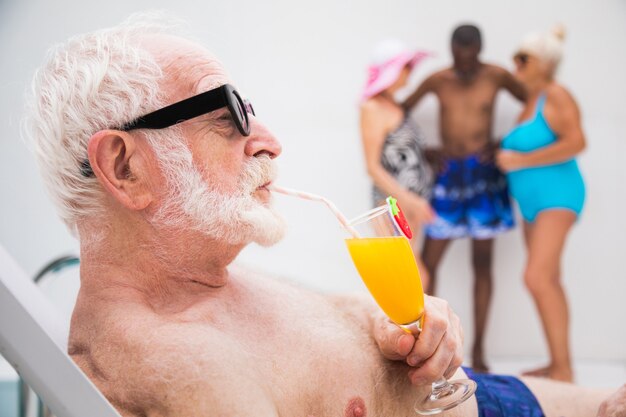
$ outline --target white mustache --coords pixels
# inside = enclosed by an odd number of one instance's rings
[[[276,178],[276,166],[272,159],[266,155],[256,157],[248,163],[239,179],[239,184],[243,195],[248,195],[256,191],[260,187],[272,181]]]

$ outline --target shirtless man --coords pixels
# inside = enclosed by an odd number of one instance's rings
[[[423,260],[432,280],[427,292],[435,294],[437,268],[451,240],[466,237],[472,237],[472,260],[474,276],[474,313],[475,335],[472,353],[472,366],[478,371],[488,371],[483,354],[483,342],[492,290],[492,262],[493,238],[514,225],[505,177],[496,167],[493,161],[494,144],[492,140],[492,126],[494,101],[499,90],[504,88],[520,100],[525,100],[525,91],[509,72],[502,68],[481,62],[478,56],[482,45],[480,32],[475,26],[463,25],[455,29],[452,36],[451,47],[454,60],[453,66],[429,76],[406,101],[404,107],[411,110],[425,94],[432,92],[437,96],[440,106],[440,128],[442,140],[442,149],[436,153],[435,164],[439,172],[435,182],[431,204],[437,215],[432,224],[426,228],[426,240],[423,251]]]
[[[124,417],[269,416],[414,416],[413,403],[430,388],[428,384],[440,377],[465,377],[460,365],[462,334],[457,317],[442,300],[427,296],[424,328],[418,340],[393,326],[368,299],[346,296],[324,296],[231,265],[241,250],[252,241],[267,246],[281,239],[283,223],[272,208],[267,186],[274,180],[273,159],[281,153],[280,143],[254,116],[251,108],[232,87],[222,65],[203,48],[140,16],[114,28],[77,37],[54,49],[34,79],[28,122],[45,180],[65,222],[79,236],[81,252],[81,287],[72,319],[69,346],[70,355]],[[477,407],[499,407],[494,395],[511,393],[529,403],[524,407],[538,409],[533,390],[547,415],[589,416],[597,410],[601,395],[571,385],[528,379],[504,378],[507,388],[490,376],[477,377],[479,402],[474,397],[444,415],[477,417]]]

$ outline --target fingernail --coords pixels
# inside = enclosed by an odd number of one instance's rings
[[[413,355],[414,356],[410,356],[407,358],[407,362],[410,366],[414,366],[417,365],[418,362],[418,358],[417,357]]]

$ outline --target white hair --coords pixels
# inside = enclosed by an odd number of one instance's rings
[[[531,54],[535,56],[548,65],[551,75],[555,73],[562,58],[563,52],[563,44],[565,37],[565,27],[559,24],[554,26],[549,32],[543,33],[531,33],[524,38],[518,50],[524,52]]]
[[[90,137],[99,130],[118,127],[132,119],[162,106],[163,100],[160,94],[159,83],[163,76],[163,72],[152,55],[139,44],[143,36],[154,34],[167,34],[179,36],[183,33],[181,22],[168,17],[160,11],[133,15],[119,26],[73,37],[64,43],[54,46],[49,50],[44,64],[36,71],[27,103],[26,116],[23,124],[25,137],[32,142],[44,181],[62,219],[73,234],[77,236],[77,222],[82,217],[102,215],[101,197],[103,192],[95,177],[83,176],[81,168],[87,157],[87,147]],[[148,141],[153,145],[158,141],[150,139],[157,135],[148,134]]]

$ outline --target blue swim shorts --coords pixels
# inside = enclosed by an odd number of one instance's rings
[[[432,193],[431,204],[437,215],[433,223],[427,225],[425,230],[428,237],[434,239],[454,239],[468,237],[475,239],[489,239],[512,228],[515,224],[505,175],[497,168],[493,162],[482,162],[478,155],[472,155],[462,159],[449,159],[445,162],[444,169],[437,176]]]
[[[469,368],[463,368],[469,378],[473,380],[477,383],[476,398],[478,406],[478,417],[546,417],[540,406],[537,400],[530,390],[518,379],[512,376],[484,374],[475,373]]]

